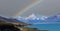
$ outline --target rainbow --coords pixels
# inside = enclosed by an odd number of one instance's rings
[[[42,0],[34,0],[36,1],[31,4],[29,4],[29,5],[24,7],[21,11],[17,13],[14,17],[16,17],[23,14],[29,9],[40,3]]]

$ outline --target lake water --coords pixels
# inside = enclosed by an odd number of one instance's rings
[[[60,24],[33,24],[32,26],[28,26],[28,27],[33,28],[37,28],[41,30],[45,30],[54,31],[60,31]]]

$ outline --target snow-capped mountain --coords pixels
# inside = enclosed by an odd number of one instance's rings
[[[33,20],[44,20],[48,17],[42,16],[41,16],[38,14],[31,14],[30,16],[26,17],[26,20],[30,19]]]
[[[60,22],[60,14],[52,16],[51,16],[46,19],[47,21],[52,22]]]
[[[33,14],[29,15],[29,16],[24,18],[24,17],[19,16],[17,19],[26,23],[34,24],[35,23],[49,23],[60,22],[60,14],[52,16],[46,17],[47,16],[42,16],[38,14]]]
[[[39,14],[33,14],[29,15],[29,16],[25,18],[20,16],[21,17],[16,18],[19,20],[27,23],[40,23],[44,22],[45,18],[46,19],[48,18],[44,16],[40,16]]]
[[[20,21],[24,22],[28,21],[23,17],[19,16],[20,17],[15,18]]]

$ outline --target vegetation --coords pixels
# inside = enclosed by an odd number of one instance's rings
[[[33,28],[23,27],[25,26],[22,27],[22,25],[17,25],[17,27],[15,23],[15,25],[10,23],[0,23],[0,31],[47,31],[49,30],[38,30],[37,28]],[[22,28],[22,30],[20,29]]]
[[[7,24],[3,23],[5,24],[1,23],[0,24],[0,31],[20,31],[20,29],[19,29],[12,24]]]

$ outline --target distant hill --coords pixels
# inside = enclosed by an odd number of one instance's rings
[[[25,23],[16,19],[12,18],[6,18],[2,16],[0,16],[0,23],[7,23],[8,22],[13,23],[17,23],[27,25],[27,23]]]

